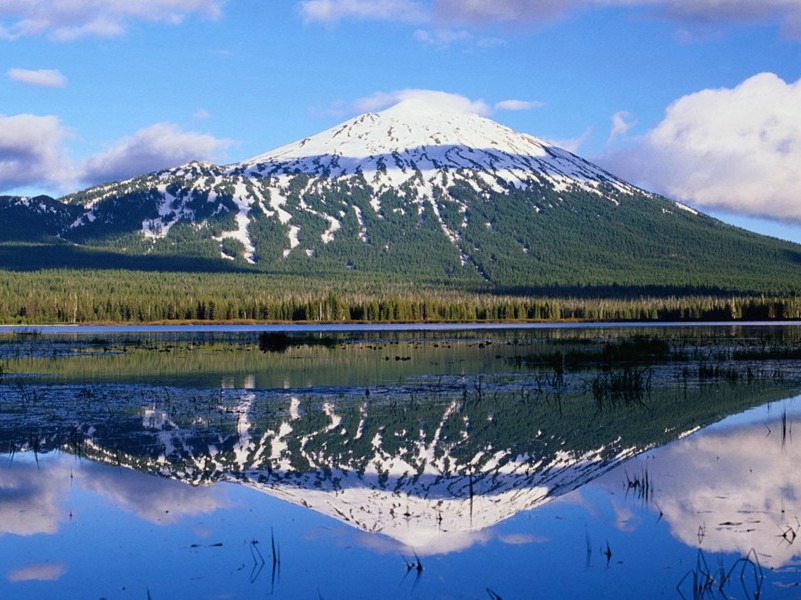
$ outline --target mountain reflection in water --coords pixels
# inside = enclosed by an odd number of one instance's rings
[[[684,365],[651,366],[655,385],[642,392],[599,396],[590,376],[567,373],[564,381],[546,380],[539,371],[422,379],[419,364],[413,376],[394,385],[259,389],[253,384],[215,389],[104,382],[81,385],[67,380],[5,383],[0,400],[0,533],[11,559],[2,586],[66,585],[80,570],[70,549],[71,537],[108,536],[130,557],[144,553],[170,561],[174,552],[190,550],[220,583],[220,591],[199,587],[202,598],[223,595],[225,578],[264,558],[269,565],[276,527],[285,563],[321,545],[332,566],[320,567],[319,594],[335,585],[321,573],[362,551],[363,580],[342,583],[358,596],[385,582],[386,558],[399,555],[423,562],[427,579],[384,594],[481,597],[485,586],[501,596],[499,582],[522,596],[534,578],[550,581],[556,597],[620,583],[602,569],[635,570],[635,579],[659,572],[620,596],[638,597],[658,581],[661,591],[674,589],[698,549],[730,564],[753,549],[780,584],[792,586],[797,560],[795,537],[801,530],[801,483],[793,472],[801,457],[791,435],[801,404],[783,399],[800,392],[796,376],[721,378],[709,382],[680,376]],[[292,597],[311,582],[293,576],[287,566],[278,595]],[[237,553],[238,565],[214,566],[212,549]],[[503,564],[529,561],[531,572],[503,575]],[[154,541],[152,551],[124,547],[127,537]],[[160,579],[136,573],[138,557],[124,576],[140,583]],[[197,571],[184,557],[170,578]],[[552,565],[543,553],[577,558]],[[46,597],[55,588],[43,588],[25,595]],[[656,549],[647,564],[643,547]],[[251,595],[234,585],[233,596]]]

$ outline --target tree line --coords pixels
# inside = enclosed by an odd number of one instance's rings
[[[249,273],[185,273],[53,270],[28,273],[0,272],[0,322],[6,324],[87,323],[107,322],[140,323],[170,321],[381,322],[494,321],[712,321],[801,319],[801,297],[762,295],[634,295],[629,289],[625,298],[534,295],[530,293],[500,294],[489,291],[469,292],[464,288],[355,278],[349,282]]]

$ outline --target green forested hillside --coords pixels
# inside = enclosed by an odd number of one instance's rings
[[[617,205],[604,197],[577,191],[561,195],[544,187],[537,191],[512,189],[483,199],[472,190],[452,189],[450,194],[470,204],[468,211],[456,212],[450,202],[438,203],[441,220],[460,236],[457,244],[448,241],[430,204],[411,215],[399,194],[383,194],[381,215],[370,207],[368,197],[352,187],[343,187],[322,197],[303,195],[304,206],[344,212],[339,230],[328,244],[322,241],[327,221],[306,210],[297,210],[292,221],[299,228],[298,247],[284,257],[288,227],[268,215],[254,211],[250,216],[249,234],[255,248],[256,264],[247,264],[242,255],[243,246],[237,239],[212,239],[233,226],[233,212],[225,210],[191,209],[202,224],[187,220],[178,221],[162,239],[146,239],[139,229],[149,201],[143,192],[117,198],[84,227],[61,231],[61,240],[49,235],[54,226],[35,228],[41,217],[9,215],[0,228],[0,263],[5,270],[28,271],[55,268],[87,268],[205,272],[234,271],[305,276],[334,281],[354,277],[382,282],[426,283],[469,291],[490,288],[508,293],[571,294],[578,288],[659,288],[675,292],[720,291],[724,293],[792,293],[801,289],[801,247],[738,229],[701,214],[693,214],[664,199],[644,194],[616,195]],[[222,195],[215,206],[229,207],[234,202]],[[288,198],[287,211],[300,201],[299,196]],[[137,206],[135,217],[118,206]],[[75,205],[65,205],[71,219],[75,216]],[[40,241],[39,246],[23,246],[16,242]],[[360,224],[353,206],[360,208]],[[236,259],[224,260],[220,251]]]
[[[340,155],[336,132],[319,134],[330,154],[310,156],[300,141],[294,158],[278,154],[227,167],[197,162],[124,181],[102,185],[60,199],[0,197],[0,319],[4,322],[52,322],[198,320],[694,319],[794,318],[800,315],[796,294],[801,290],[801,246],[732,227],[673,201],[637,189],[576,156],[476,116],[451,122],[453,143],[444,144],[440,131],[419,133],[429,146],[394,149],[395,135],[380,133],[375,116],[342,126],[377,153],[361,160]],[[465,122],[486,137],[486,148],[469,148],[458,144]],[[392,119],[385,126],[413,131],[421,126]]]

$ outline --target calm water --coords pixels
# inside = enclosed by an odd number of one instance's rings
[[[651,327],[298,330],[284,352],[261,351],[258,328],[4,332],[0,345],[0,598],[246,598],[268,596],[287,598],[637,598],[664,597],[797,598],[801,592],[796,534],[801,532],[801,446],[793,439],[801,416],[801,327],[724,326]]]

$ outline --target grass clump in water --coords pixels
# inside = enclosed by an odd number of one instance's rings
[[[291,336],[284,332],[263,332],[259,338],[259,347],[262,352],[270,352],[279,353],[286,352],[290,347],[309,346],[322,346],[328,348],[334,348],[338,343],[335,337],[306,335],[302,336]]]

